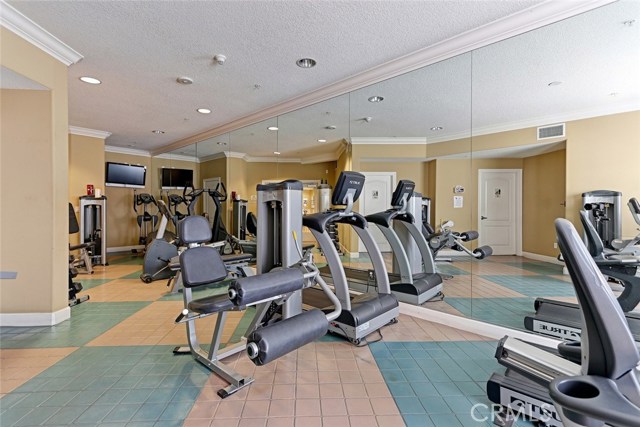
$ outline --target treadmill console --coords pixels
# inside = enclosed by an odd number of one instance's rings
[[[410,180],[400,180],[392,196],[391,202],[391,206],[396,207],[401,207],[403,199],[408,200],[411,196],[414,191],[415,187],[415,183]]]
[[[353,196],[352,202],[357,201],[362,191],[366,177],[361,173],[350,171],[342,171],[339,177],[332,195],[332,199],[331,203],[334,205],[347,205],[347,196],[352,193]]]

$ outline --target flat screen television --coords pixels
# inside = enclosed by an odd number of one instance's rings
[[[134,165],[124,163],[106,162],[105,167],[105,186],[115,186],[137,188],[145,188],[146,172],[146,166]]]
[[[193,170],[185,169],[163,168],[161,171],[161,185],[162,189],[182,189],[193,185]]]

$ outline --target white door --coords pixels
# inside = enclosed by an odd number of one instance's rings
[[[364,216],[374,213],[384,211],[390,208],[391,197],[395,183],[396,176],[395,172],[364,172],[365,177],[365,181],[362,193],[359,199],[360,203],[359,212]],[[371,224],[369,228],[376,242],[380,248],[381,252],[390,252],[391,250],[388,242],[376,225]],[[366,250],[362,242],[359,240],[359,252],[365,252]]]
[[[478,220],[479,244],[492,246],[494,255],[521,255],[521,203],[522,171],[518,169],[479,169],[479,205]]]
[[[205,211],[208,215],[210,226],[213,226],[213,220],[215,212],[215,205],[211,197],[207,193],[203,193],[202,197],[204,201],[203,207]],[[209,178],[203,180],[203,189],[216,189],[218,185],[221,181],[219,177]],[[223,223],[225,220],[224,214],[225,213],[221,212]]]

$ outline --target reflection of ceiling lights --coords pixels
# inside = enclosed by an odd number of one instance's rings
[[[189,85],[193,83],[193,79],[189,77],[183,76],[179,77],[175,80],[180,84],[185,85]]]
[[[443,130],[443,127],[441,126],[435,126],[430,128],[431,131],[438,131]]]
[[[225,146],[228,144],[225,142],[217,142],[217,145],[221,146]]]
[[[324,129],[329,130],[335,130],[336,128],[336,126],[332,125],[328,125],[327,127],[326,125]]]
[[[152,133],[159,134],[164,134],[165,132],[166,131],[158,130],[152,130]]]
[[[318,139],[317,141],[321,143],[324,143],[328,141],[325,139]]]
[[[557,86],[562,84],[564,82],[560,81],[553,81],[549,83],[548,82],[548,86]]]
[[[96,85],[101,84],[101,81],[95,78],[87,76],[83,76],[83,77],[78,78],[82,81],[86,83]]]
[[[279,128],[276,126],[269,126],[267,129],[271,131],[278,131]]]
[[[384,97],[380,96],[373,96],[368,98],[368,101],[374,103],[382,102],[384,99]]]
[[[198,108],[197,111],[198,112],[202,114],[210,114],[211,112],[211,110],[206,108]]]
[[[279,155],[282,154],[278,151],[274,151],[273,154],[275,155]]]
[[[297,59],[296,63],[299,67],[304,68],[311,68],[315,66],[316,65],[316,61],[314,59],[310,58],[302,58],[298,60]]]
[[[615,97],[619,95],[621,94],[617,92],[612,92],[608,94],[610,95],[608,96]]]

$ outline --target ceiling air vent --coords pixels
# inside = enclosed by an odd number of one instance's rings
[[[558,124],[540,127],[537,128],[537,140],[543,140],[547,139],[565,137],[565,125],[563,122],[562,124]]]

